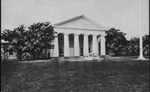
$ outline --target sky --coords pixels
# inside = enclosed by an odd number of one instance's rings
[[[104,26],[109,29],[113,27],[114,27],[125,33],[127,33],[127,39],[129,39],[132,37],[139,37],[140,35],[140,0],[1,0],[1,32],[5,29],[13,29],[23,24],[23,25],[28,26],[34,23],[40,22],[44,22],[48,21],[54,24],[73,17],[83,14],[99,24],[103,25]],[[142,35],[149,34],[149,0],[141,0],[142,11],[141,14],[141,27]]]

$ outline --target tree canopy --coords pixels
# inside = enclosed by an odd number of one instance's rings
[[[20,26],[12,30],[6,29],[5,29],[1,35],[4,39],[5,41],[9,41],[10,44],[9,45],[7,49],[8,51],[11,50],[15,51],[17,53],[19,61],[20,60],[22,59],[21,56],[24,52],[28,52],[33,55],[34,59],[36,54],[40,54],[44,49],[49,49],[53,47],[53,45],[51,44],[55,37],[54,34],[56,33],[53,29],[52,24],[51,26],[50,22],[41,23],[39,22],[40,23],[35,23],[29,26],[30,27],[25,27],[24,25],[20,25]]]
[[[106,32],[106,54],[119,55],[121,53],[123,46],[125,46],[127,42],[126,38],[125,37],[126,33],[121,32],[119,29],[112,28],[107,31]]]
[[[132,56],[139,55],[139,39],[138,37],[134,37],[127,41],[125,37],[126,33],[121,32],[119,29],[112,28],[107,31],[106,32],[106,54],[110,55],[114,55],[118,56],[123,55]],[[146,35],[142,37],[143,39],[143,54],[145,55],[149,55],[150,51],[149,50],[149,35]]]

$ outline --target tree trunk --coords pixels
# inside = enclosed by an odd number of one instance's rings
[[[48,58],[47,55],[47,47],[45,50],[45,58],[47,59]]]
[[[35,60],[36,58],[36,53],[33,53],[33,56]]]
[[[18,53],[18,57],[17,57],[20,62],[22,59],[21,55],[22,57],[22,53],[20,53],[22,52]]]
[[[38,59],[39,59],[40,53],[38,51],[37,55],[38,53],[37,58]]]

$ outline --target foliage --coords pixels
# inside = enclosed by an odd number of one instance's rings
[[[43,52],[43,50],[47,51],[46,50],[51,48],[53,47],[51,43],[54,39],[55,38],[54,34],[56,33],[53,29],[53,27],[49,24],[51,23],[47,22],[45,23],[36,23],[28,27],[29,30],[28,33],[29,34],[27,38],[29,40],[27,41],[26,42],[26,50],[28,50],[28,52],[32,53],[34,56],[34,58],[37,53],[38,55],[37,59],[39,56],[39,54]]]
[[[25,41],[26,41],[25,37],[27,36],[26,33],[27,32],[24,25],[20,25],[20,26],[16,28],[13,30],[5,29],[1,35],[5,41],[7,41],[11,44],[7,46],[5,50],[8,51],[12,50],[16,52],[18,55],[18,59],[20,60],[21,59],[21,55],[24,50],[25,46]]]
[[[106,53],[107,55],[118,56],[118,55],[121,56],[121,55],[126,56],[124,55],[129,56],[135,56],[139,55],[139,39],[140,38],[136,37],[131,38],[128,42],[125,37],[126,34],[120,31],[119,29],[112,28],[107,31],[106,32]],[[143,55],[147,55],[146,56],[150,55],[149,44],[149,35],[145,35],[144,37],[143,35]]]
[[[149,44],[149,38],[150,40],[149,35],[145,35],[144,37],[143,35],[143,51],[144,53],[142,54],[149,56],[150,55]]]
[[[139,38],[135,37],[131,38],[131,39],[128,44],[128,50],[126,51],[128,51],[127,55],[139,55],[139,47],[140,49],[139,44],[139,40],[140,42]],[[149,49],[149,35],[146,35],[142,37],[143,45],[143,55],[148,56],[150,52]]]
[[[24,54],[23,52],[21,56],[22,60],[30,60],[34,59],[32,54],[27,52],[24,52]]]
[[[126,45],[127,41],[125,37],[126,33],[121,32],[119,29],[112,28],[107,31],[106,32],[106,54],[117,55],[123,54],[122,53],[122,48]]]
[[[36,58],[36,54],[38,54],[38,55],[45,49],[49,49],[53,47],[51,43],[54,39],[55,38],[54,34],[56,33],[53,29],[53,28],[50,23],[50,22],[41,23],[39,22],[40,23],[35,23],[26,28],[24,25],[18,26],[20,27],[13,29],[15,30],[10,30],[8,29],[4,30],[2,34],[1,35],[4,39],[5,41],[9,41],[10,45],[8,45],[7,50],[7,51],[12,50],[16,52],[19,60],[23,59],[21,58],[23,53],[25,52],[29,52],[30,53],[35,57],[32,58]]]
[[[132,39],[128,42],[127,49],[127,55],[139,55],[139,38],[135,37],[131,38]]]

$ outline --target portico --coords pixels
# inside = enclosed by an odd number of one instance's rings
[[[54,40],[53,58],[54,57],[65,56],[63,57],[74,56],[84,56],[89,54],[90,53],[96,53],[100,55],[105,55],[105,32],[107,29],[102,26],[97,24],[88,18],[83,15],[82,15],[75,17],[59,23],[53,25],[54,29],[57,33],[57,37]]]

